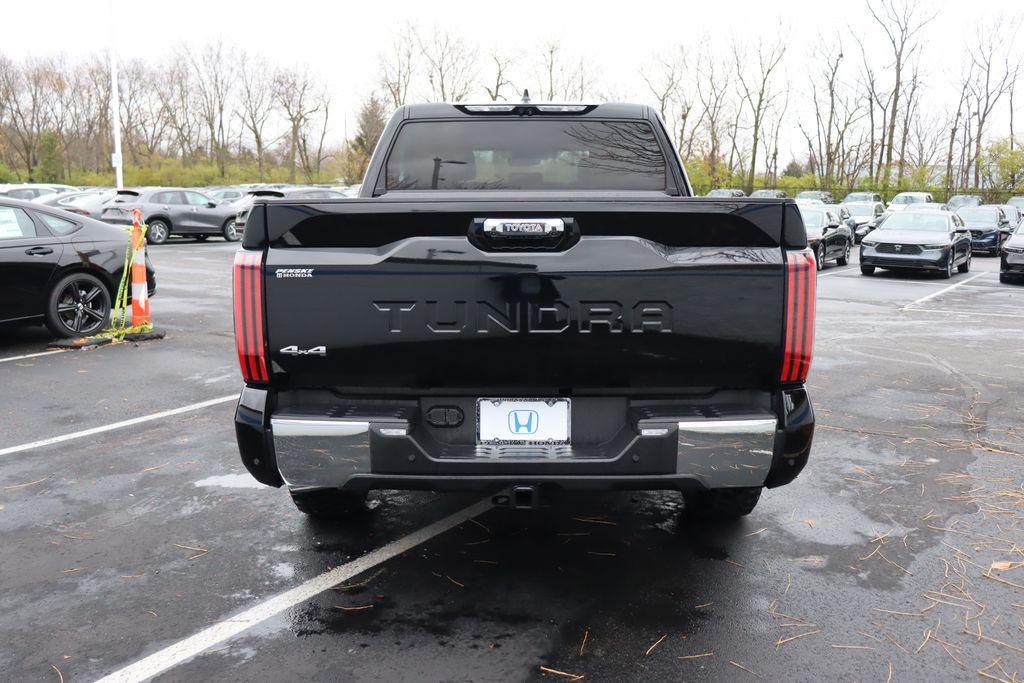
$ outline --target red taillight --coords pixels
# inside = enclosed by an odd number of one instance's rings
[[[234,325],[236,345],[240,367],[244,379],[248,382],[267,382],[268,377],[265,348],[263,303],[262,298],[262,252],[254,252],[241,250],[235,256],[233,276],[234,298]]]
[[[785,251],[786,263],[786,324],[784,334],[784,354],[780,380],[785,383],[805,382],[812,359],[814,336],[815,313],[816,271],[815,256],[811,250],[793,252]]]

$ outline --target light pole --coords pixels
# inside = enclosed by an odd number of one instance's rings
[[[111,110],[114,144],[114,151],[111,158],[111,162],[115,170],[116,182],[116,189],[123,189],[123,163],[121,145],[120,105],[116,47],[117,31],[110,30],[111,39],[109,51],[111,87]],[[113,0],[108,1],[110,19],[109,26],[117,26]]]

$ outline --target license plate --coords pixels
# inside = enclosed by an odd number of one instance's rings
[[[535,443],[568,444],[570,439],[570,399],[522,399],[482,398],[477,400],[477,441],[481,444],[530,444]]]

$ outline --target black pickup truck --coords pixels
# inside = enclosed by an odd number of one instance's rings
[[[763,490],[792,482],[808,460],[814,416],[804,385],[813,347],[815,266],[798,209],[789,199],[694,199],[682,165],[659,118],[646,105],[554,105],[528,104],[490,105],[430,104],[401,107],[389,123],[369,165],[359,198],[336,200],[257,199],[250,213],[234,270],[234,312],[238,356],[245,382],[234,419],[243,463],[258,481],[288,488],[298,509],[313,515],[343,515],[358,507],[370,488],[487,492],[517,507],[530,507],[559,489],[681,491],[688,509],[698,515],[733,517],[750,513]]]

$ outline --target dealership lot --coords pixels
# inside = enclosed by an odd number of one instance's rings
[[[977,670],[1006,681],[1024,672],[1024,536],[1019,526],[1024,493],[1024,429],[1019,418],[1024,382],[1024,287],[998,284],[998,259],[975,257],[971,272],[946,281],[928,275],[860,274],[856,262],[820,273],[815,363],[810,379],[819,422],[811,463],[793,485],[767,493],[753,515],[732,526],[710,528],[687,520],[674,493],[573,496],[535,514],[495,509],[471,496],[381,492],[372,495],[371,513],[347,526],[312,523],[294,509],[286,494],[254,483],[238,461],[231,417],[239,383],[231,326],[230,266],[236,245],[182,241],[151,249],[159,280],[153,318],[168,334],[162,342],[42,355],[48,338],[42,329],[0,331],[0,421],[0,531],[5,542],[0,565],[0,671],[10,680],[94,680],[111,673],[184,681],[202,678],[356,680],[572,680],[757,678],[911,680],[976,677]],[[269,603],[275,596],[305,584],[309,591]],[[93,430],[60,443],[47,440]],[[98,430],[134,418],[132,426]]]

